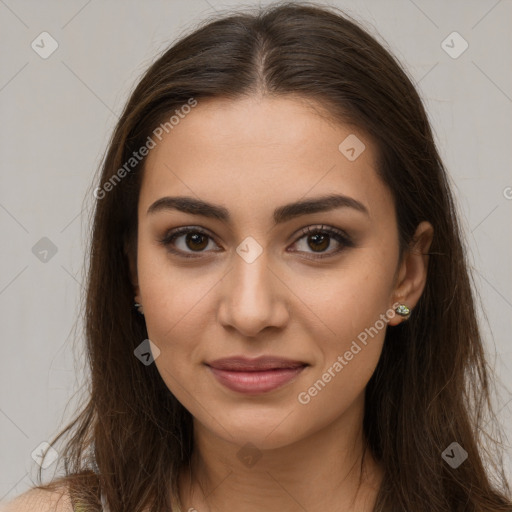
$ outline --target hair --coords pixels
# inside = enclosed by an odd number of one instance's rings
[[[418,223],[428,220],[434,228],[426,286],[410,320],[386,331],[381,357],[367,386],[363,427],[365,446],[382,465],[385,473],[373,512],[510,511],[512,503],[500,453],[501,444],[485,428],[490,420],[497,422],[492,402],[490,371],[477,322],[476,297],[448,178],[439,155],[422,101],[404,69],[379,42],[339,9],[310,3],[277,3],[255,11],[239,10],[204,20],[193,32],[183,35],[149,67],[133,91],[116,126],[102,163],[98,187],[105,192],[96,202],[90,243],[84,318],[89,379],[87,397],[72,420],[51,442],[67,439],[61,453],[65,474],[38,488],[50,490],[65,484],[73,497],[94,511],[100,506],[100,489],[111,511],[173,510],[168,496],[178,496],[178,472],[189,462],[193,447],[192,416],[169,391],[155,365],[144,366],[134,355],[134,349],[148,336],[144,319],[133,307],[134,292],[130,277],[130,261],[136,263],[137,205],[145,161],[144,157],[119,179],[121,169],[161,123],[190,100],[223,99],[235,100],[256,95],[297,98],[314,102],[333,122],[355,125],[376,144],[378,175],[392,192],[399,232],[401,257],[412,242]],[[453,470],[440,454],[455,441],[468,453],[468,460]]]

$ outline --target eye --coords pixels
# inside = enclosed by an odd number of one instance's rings
[[[308,226],[301,231],[301,236],[294,243],[294,245],[298,244],[302,239],[307,239],[306,245],[313,248],[313,255],[312,259],[318,259],[332,256],[340,252],[346,247],[354,247],[354,243],[344,231],[322,225],[323,226]],[[217,245],[209,234],[200,228],[192,226],[187,226],[174,229],[167,233],[159,242],[166,247],[168,251],[179,256],[187,258],[196,258],[201,257],[202,253],[206,252],[211,240]],[[333,238],[340,247],[334,251],[324,252],[331,244]],[[309,252],[302,250],[296,251],[294,250],[290,252]],[[181,239],[181,243],[175,243]]]
[[[177,228],[166,234],[159,242],[167,248],[171,253],[188,258],[200,257],[202,252],[208,247],[208,239],[213,240],[212,237],[200,228],[191,226]],[[175,240],[183,238],[180,244],[175,244]],[[187,252],[187,249],[191,249],[193,253]],[[193,252],[200,253],[194,256]],[[182,245],[176,249],[176,245]]]
[[[302,230],[302,236],[294,243],[297,244],[303,239],[305,239],[305,246],[313,249],[313,259],[318,259],[332,256],[337,254],[342,251],[345,247],[354,247],[354,244],[350,237],[343,231],[322,225],[323,226],[308,226]],[[334,251],[324,252],[331,244],[333,238],[340,247]],[[309,252],[307,251],[297,251],[300,252]]]

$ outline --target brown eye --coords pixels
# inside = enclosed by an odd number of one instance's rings
[[[201,233],[189,233],[185,235],[185,243],[187,247],[193,250],[203,250],[208,244],[207,240],[207,236]]]
[[[340,230],[323,226],[310,226],[302,230],[302,236],[293,245],[299,244],[302,239],[306,239],[305,248],[310,250],[300,250],[297,252],[313,253],[312,259],[317,258],[322,258],[332,256],[337,254],[347,247],[354,247],[354,244],[350,237],[344,232]],[[339,245],[338,249],[327,252],[326,251],[332,244],[332,239]]]
[[[297,245],[301,240],[306,239],[304,250],[292,251],[293,252],[300,252],[313,255],[310,259],[318,259],[333,256],[337,254],[347,247],[354,247],[354,243],[346,233],[335,228],[327,227],[323,226],[310,226],[302,230],[302,235],[293,245]],[[218,247],[212,236],[199,228],[191,227],[182,227],[170,231],[164,238],[158,241],[170,252],[179,256],[189,258],[200,257],[205,253],[212,252],[208,248],[210,241]],[[338,249],[327,251],[333,244],[333,239],[338,246]]]
[[[313,242],[309,246],[315,251],[323,251],[329,247],[330,243],[330,235],[321,234],[308,235],[308,242]]]
[[[158,241],[172,253],[185,257],[200,257],[203,252],[210,252],[205,250],[208,246],[209,242],[214,240],[213,238],[205,232],[198,228],[188,227],[182,227],[171,231],[162,239]]]

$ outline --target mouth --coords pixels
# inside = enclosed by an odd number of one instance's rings
[[[205,364],[213,375],[222,385],[235,392],[247,394],[259,394],[268,392],[281,387],[293,380],[309,365],[304,362],[275,357],[264,356],[256,359],[250,359],[242,357],[238,357],[219,359]]]

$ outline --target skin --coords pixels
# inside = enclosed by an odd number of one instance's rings
[[[202,100],[148,154],[139,198],[137,264],[131,263],[135,300],[143,305],[149,337],[161,352],[154,362],[169,389],[193,415],[195,446],[191,467],[184,470],[179,484],[184,510],[225,511],[234,503],[245,512],[261,511],[338,510],[363,512],[371,510],[383,475],[381,467],[368,454],[364,461],[363,480],[358,492],[359,467],[361,463],[364,391],[380,357],[385,331],[404,320],[396,314],[306,405],[298,401],[298,394],[308,390],[346,352],[360,333],[371,326],[397,301],[414,308],[424,288],[433,229],[426,221],[418,226],[414,244],[399,262],[398,233],[392,194],[375,172],[376,149],[369,137],[355,127],[332,122],[319,114],[312,103],[296,97],[250,97],[238,100]],[[284,387],[256,396],[244,395],[225,388],[213,376],[204,362],[236,355],[251,357],[274,355],[304,362],[310,365]],[[368,215],[349,207],[304,215],[274,226],[272,216],[274,209],[287,203],[334,193],[346,195],[365,205]],[[230,211],[231,223],[173,210],[146,213],[151,204],[165,196],[188,196],[221,205]],[[210,236],[187,243],[185,234],[174,241],[175,250],[200,257],[188,259],[171,253],[160,241],[172,229],[184,226],[202,228]],[[353,240],[354,247],[340,245],[332,236],[317,250],[311,235],[299,232],[306,226],[343,229]],[[355,134],[367,147],[354,162],[346,158],[337,147],[349,134]],[[253,237],[263,252],[250,264],[235,251],[246,237]],[[247,452],[250,442],[261,457],[249,468],[236,455]],[[317,254],[333,255],[315,260]]]

